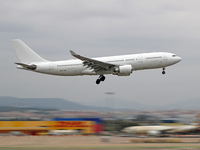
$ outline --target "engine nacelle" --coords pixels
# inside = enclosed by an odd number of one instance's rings
[[[150,136],[156,137],[160,137],[161,136],[161,132],[159,131],[149,131],[146,133]]]
[[[132,72],[132,66],[130,65],[122,65],[124,66],[119,66],[119,67],[115,69],[115,73],[113,74],[120,76],[129,76]]]

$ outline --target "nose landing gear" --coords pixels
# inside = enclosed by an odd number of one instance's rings
[[[163,68],[162,74],[164,75],[166,72],[165,73],[165,68]]]
[[[100,82],[105,80],[105,76],[104,75],[100,75],[98,79],[96,80],[96,84],[99,84]]]

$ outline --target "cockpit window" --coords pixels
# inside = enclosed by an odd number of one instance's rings
[[[176,57],[176,55],[172,55],[172,57]]]

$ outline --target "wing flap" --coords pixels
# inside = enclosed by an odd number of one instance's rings
[[[85,67],[90,69],[96,72],[97,73],[99,73],[107,71],[113,71],[113,68],[117,65],[109,63],[100,61],[95,59],[88,58],[75,53],[75,52],[71,50],[70,52],[72,56],[73,56],[83,61],[83,66],[85,66]]]

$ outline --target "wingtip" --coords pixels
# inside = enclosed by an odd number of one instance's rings
[[[70,50],[71,55],[75,56],[76,55],[77,55],[74,51]]]

